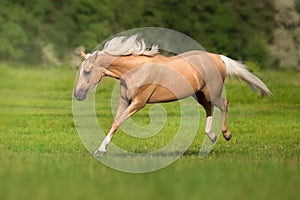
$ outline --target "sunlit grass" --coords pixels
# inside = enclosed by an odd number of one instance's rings
[[[226,95],[230,101],[228,119],[229,130],[233,133],[233,139],[228,143],[221,137],[209,156],[204,159],[199,159],[198,154],[200,146],[204,137],[204,113],[202,109],[196,137],[184,156],[172,165],[159,171],[147,174],[134,175],[118,172],[103,165],[94,159],[84,147],[79,138],[73,122],[72,109],[72,92],[76,72],[70,69],[64,68],[41,69],[35,68],[10,68],[1,64],[0,85],[0,199],[87,199],[91,198],[110,199],[186,199],[295,199],[299,196],[298,187],[300,183],[299,170],[299,146],[300,139],[299,130],[300,114],[299,73],[291,72],[265,71],[260,74],[273,93],[273,97],[262,99],[251,91],[246,84],[233,80],[228,80],[226,84]],[[112,142],[124,148],[134,152],[147,152],[164,146],[174,135],[180,122],[178,103],[174,102],[170,104],[164,104],[168,114],[168,120],[164,128],[156,135],[147,139],[140,139],[129,136],[121,130],[117,132]],[[111,92],[117,83],[114,79],[105,78],[97,90],[96,113],[102,129],[107,132],[113,119],[111,104]],[[137,124],[144,126],[150,123],[149,110],[151,106],[147,107],[133,118]]]

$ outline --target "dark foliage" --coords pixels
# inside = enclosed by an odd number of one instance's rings
[[[226,54],[236,59],[249,60],[262,64],[267,61],[268,53],[265,46],[272,38],[274,9],[273,8],[273,0],[255,0],[251,1],[245,0],[194,0],[190,1],[178,0],[129,1],[117,0],[112,1],[106,0],[62,0],[2,0],[0,4],[0,59],[8,61],[13,60],[25,62],[43,62],[43,48],[49,44],[53,45],[55,56],[62,61],[70,51],[79,46],[85,46],[88,51],[93,49],[96,45],[108,37],[119,32],[133,28],[155,26],[174,29],[188,35],[196,40],[206,49],[213,52]]]

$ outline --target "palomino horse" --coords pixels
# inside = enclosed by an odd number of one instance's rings
[[[84,100],[88,92],[92,90],[101,80],[102,76],[109,76],[120,80],[120,99],[116,115],[108,134],[94,154],[96,156],[102,155],[107,151],[107,147],[118,128],[125,120],[141,109],[148,103],[168,102],[192,96],[203,106],[206,112],[206,123],[205,132],[211,141],[215,142],[217,137],[212,131],[213,108],[216,106],[222,111],[222,132],[225,139],[229,141],[232,136],[227,127],[226,123],[226,119],[228,107],[228,100],[221,97],[224,81],[226,76],[234,76],[239,77],[248,83],[252,88],[260,91],[262,95],[271,95],[270,91],[264,83],[258,78],[247,70],[246,66],[225,56],[197,50],[191,51],[175,56],[167,57],[160,54],[157,45],[147,48],[143,40],[138,40],[136,34],[128,38],[124,37],[116,37],[107,42],[104,46],[103,50],[94,52],[90,54],[81,53],[84,60],[82,63],[75,88],[74,95],[77,100]]]

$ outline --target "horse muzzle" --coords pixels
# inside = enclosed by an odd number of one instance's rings
[[[74,92],[74,96],[77,100],[82,101],[86,99],[87,91],[82,89],[79,90]]]

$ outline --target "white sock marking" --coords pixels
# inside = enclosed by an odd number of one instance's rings
[[[108,134],[103,141],[100,146],[98,150],[102,152],[106,152],[107,151],[107,147],[110,142],[111,138],[110,134]]]
[[[206,118],[206,122],[205,133],[209,134],[210,133],[212,132],[212,122],[213,118],[214,117],[210,116]]]

